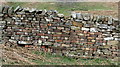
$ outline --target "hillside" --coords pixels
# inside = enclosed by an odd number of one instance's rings
[[[107,59],[103,58],[104,59],[100,58],[102,59],[75,59],[67,57],[65,57],[57,55],[51,55],[50,53],[46,53],[39,51],[39,48],[33,48],[33,49],[21,47],[16,46],[15,48],[15,46],[11,47],[7,46],[3,46],[3,60],[2,60],[4,65],[13,65],[11,64],[18,65],[22,65],[20,64],[24,65],[28,65],[26,64],[33,65],[117,65],[118,63],[118,61],[116,60]]]
[[[66,57],[61,56],[48,53],[43,53],[45,52],[40,51],[40,48],[35,46],[32,48],[20,47],[15,45],[11,46],[7,46],[11,43],[8,43],[5,47],[5,44],[0,46],[3,47],[3,59],[2,61],[4,65],[9,65],[10,63],[10,65],[14,64],[21,65],[19,64],[27,65],[25,64],[38,65],[117,65],[118,63],[118,58],[112,59],[99,58],[95,59],[86,59],[80,58],[78,59]],[[69,16],[71,12],[76,11],[74,12],[88,13],[100,15],[105,15],[110,16],[117,17],[118,11],[117,12],[118,7],[117,3],[102,3],[104,2],[98,3],[50,3],[52,2],[48,3],[29,3],[23,2],[25,3],[19,2],[14,2],[16,3],[10,2],[8,3],[3,3],[3,4],[11,6],[15,8],[15,7],[19,6],[23,7],[27,7],[39,9],[56,10],[60,13],[62,13],[66,16]]]
[[[40,9],[55,10],[56,10],[60,13],[62,13],[68,16],[72,11],[85,11],[87,14],[87,11],[94,14],[95,14],[110,15],[114,17],[117,17],[118,11],[117,12],[118,8],[118,4],[113,2],[105,2],[107,3],[103,2],[87,2],[89,3],[85,2],[72,2],[74,3],[69,2],[65,3],[61,2],[56,3],[54,2],[36,2],[32,3],[28,2],[10,2],[8,3],[4,3],[2,4],[8,5],[14,7],[21,6],[22,7],[26,7]]]

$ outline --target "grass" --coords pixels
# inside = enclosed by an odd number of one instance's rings
[[[40,55],[44,56],[47,60],[51,60],[53,62],[46,62],[48,61],[44,62],[42,61],[38,59],[39,60],[31,60],[34,62],[40,65],[63,65],[61,64],[70,65],[117,65],[118,63],[119,62],[112,61],[109,59],[102,58],[94,59],[84,59],[80,58],[76,60],[76,59],[63,56],[57,55],[52,55],[49,53],[40,52],[36,51],[34,51],[31,53],[37,54],[39,56]]]
[[[23,6],[28,3],[24,2],[9,2],[8,5],[15,8],[18,6],[25,7]]]
[[[9,2],[8,5],[14,7],[14,8],[18,6],[25,7],[35,8],[40,9],[55,10],[56,10],[60,13],[63,13],[64,15],[68,15],[72,12],[70,11],[86,11],[90,10],[88,11],[93,10],[115,10],[118,8],[116,7],[110,7],[112,6],[105,4],[107,3],[101,2],[87,2],[89,3],[85,2],[73,2],[75,3],[69,2],[65,2],[67,3],[61,2],[42,2],[44,3],[38,2],[34,3],[26,2]]]
[[[50,60],[54,62],[43,62],[40,60],[33,60],[39,64],[52,64],[59,65],[63,63],[66,64],[73,64],[75,61],[76,60],[68,57],[57,55],[52,55],[49,53],[40,52],[36,51],[33,51],[34,54],[41,55],[45,57],[45,58]],[[56,63],[56,62],[60,62],[61,63]]]

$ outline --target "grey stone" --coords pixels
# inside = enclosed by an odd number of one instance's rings
[[[74,21],[82,23],[82,20],[77,19]]]
[[[71,29],[74,30],[79,30],[80,28],[81,27],[71,26]]]
[[[84,27],[91,27],[91,24],[84,24]]]
[[[113,18],[111,17],[109,17],[108,24],[112,24],[113,22]]]
[[[0,12],[1,14],[3,10],[3,6],[1,5],[0,5]]]
[[[76,18],[76,13],[74,12],[71,14],[72,18]]]
[[[60,17],[64,17],[64,14],[57,14],[59,18]]]
[[[115,38],[111,37],[105,37],[104,40],[113,40]]]
[[[66,22],[65,25],[69,26],[72,25],[70,22]]]
[[[90,32],[98,32],[97,28],[90,28]]]
[[[43,45],[52,45],[52,42],[44,42]]]
[[[87,21],[88,20],[90,20],[90,14],[86,13],[81,15],[83,16],[83,19]]]
[[[8,10],[8,14],[12,14],[14,10],[13,11],[13,7],[10,7]]]
[[[8,6],[4,6],[3,13],[8,13],[9,6],[8,8]]]
[[[99,28],[103,28],[107,29],[108,27],[109,26],[105,24],[101,24],[100,23]]]
[[[24,17],[25,12],[15,12],[19,15],[23,15]]]
[[[120,41],[120,38],[116,38],[114,39]]]
[[[82,14],[80,13],[76,13],[76,18],[79,19],[83,19]]]
[[[108,29],[115,29],[115,27],[113,26],[108,26]]]
[[[20,8],[20,6],[17,6],[14,10],[14,12],[17,12]]]
[[[56,47],[61,45],[62,44],[56,43],[54,43],[55,48]]]
[[[82,28],[81,30],[88,31],[91,29],[83,27]]]
[[[5,25],[6,23],[6,21],[0,21],[0,25]]]
[[[18,44],[32,44],[32,42],[24,41],[18,41]]]

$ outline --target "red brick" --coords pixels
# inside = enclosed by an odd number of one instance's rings
[[[82,33],[86,34],[89,32],[85,31]]]
[[[78,41],[71,41],[69,42],[75,43]]]
[[[55,40],[55,42],[62,42],[62,40]]]
[[[52,24],[48,24],[48,26],[52,26]]]
[[[101,32],[97,32],[94,34],[98,35],[103,34]]]
[[[43,33],[39,33],[36,35],[40,36],[44,36],[44,34]]]
[[[61,34],[61,36],[66,37],[71,35],[65,34]]]
[[[90,45],[91,44],[95,44],[91,42],[86,43],[89,44]]]
[[[58,34],[55,34],[52,36],[56,37],[60,37],[62,35]]]

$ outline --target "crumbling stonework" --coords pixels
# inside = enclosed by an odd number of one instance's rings
[[[92,57],[90,58],[97,57],[113,57],[118,56],[118,46],[120,39],[120,32],[118,29],[118,28],[120,25],[119,20],[112,17],[106,16],[99,16],[90,14],[72,13],[71,16],[67,17],[66,17],[62,14],[59,13],[55,10],[38,10],[18,7],[14,9],[11,7],[5,6],[0,8],[0,25],[1,33],[0,37],[2,38],[3,42],[8,41],[13,42],[20,45],[38,45],[46,51],[47,51],[58,54],[73,57]]]

